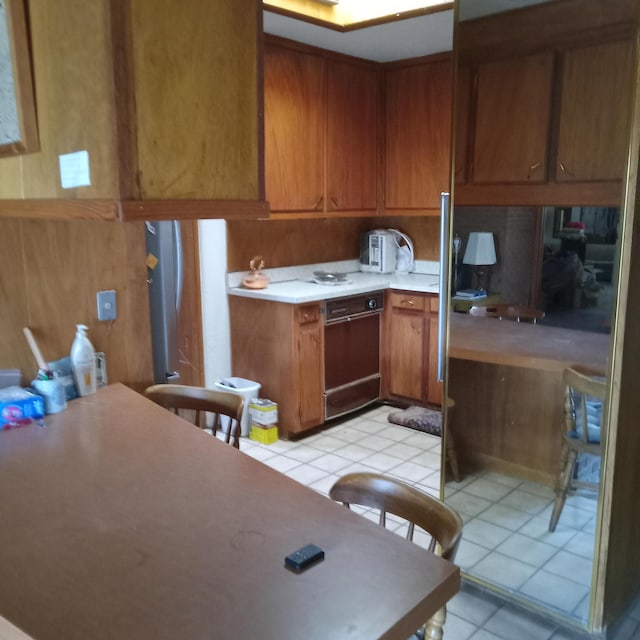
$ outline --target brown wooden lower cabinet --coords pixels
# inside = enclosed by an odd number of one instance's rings
[[[325,423],[324,388],[324,327],[321,301],[297,305],[229,295],[232,365],[233,375],[256,381],[262,385],[260,396],[278,402],[279,436],[285,438],[294,437]],[[442,400],[442,385],[436,382],[436,355],[438,296],[430,294],[388,292],[383,319],[381,360],[382,398],[425,405],[440,405]]]
[[[438,295],[424,294],[410,292],[388,291],[383,319],[382,378],[382,397],[394,400],[424,404],[440,405],[442,400],[442,384],[436,381]]]
[[[231,336],[232,370],[234,375],[259,382],[262,386],[260,396],[277,402],[279,418],[279,436],[287,438],[322,424],[324,420],[323,389],[323,371],[324,333],[320,302],[297,305],[233,296],[229,296]]]

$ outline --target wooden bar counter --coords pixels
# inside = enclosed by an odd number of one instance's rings
[[[553,484],[558,467],[563,421],[563,396],[562,373],[565,367],[578,365],[605,374],[610,344],[609,335],[492,318],[473,317],[466,314],[450,313],[449,364],[449,394],[456,402],[453,430],[458,457],[463,466],[473,470],[479,467],[490,468],[547,484]]]
[[[173,640],[261,638],[266,640],[355,638],[404,640],[460,589],[458,568],[246,455],[118,384],[99,390],[97,394],[72,401],[65,412],[47,417],[44,428],[35,424],[0,432],[0,616],[35,640]],[[325,560],[298,575],[284,569],[284,557],[311,542],[326,552]]]

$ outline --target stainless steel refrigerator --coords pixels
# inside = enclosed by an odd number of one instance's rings
[[[182,245],[179,221],[145,221],[149,295],[153,356],[154,379],[156,383],[180,383],[180,366],[178,348],[178,317],[180,309],[183,281],[183,264]]]

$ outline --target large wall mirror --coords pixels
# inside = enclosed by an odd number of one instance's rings
[[[38,139],[27,27],[23,0],[0,0],[0,157],[30,152],[38,150]]]
[[[448,391],[456,406],[447,419],[462,471],[459,479],[446,475],[445,500],[464,516],[464,537],[457,558],[466,578],[576,627],[592,628],[601,478],[600,456],[580,450],[576,464],[566,473],[571,485],[562,509],[556,501],[559,470],[564,468],[563,430],[565,422],[564,369],[574,366],[607,383],[612,317],[615,310],[623,181],[627,155],[635,41],[629,3],[617,0],[606,7],[596,0],[541,0],[521,3],[486,0],[457,0],[454,48],[456,52],[456,115],[452,229],[455,283],[452,289]],[[482,266],[488,284],[483,296],[471,301],[456,297],[456,289],[476,289],[473,276],[479,265],[466,252],[473,232],[490,233],[496,257]],[[536,323],[478,316],[470,307],[491,308],[506,303],[537,311]],[[586,407],[598,411],[598,399],[590,396]],[[602,441],[607,426],[600,423]]]

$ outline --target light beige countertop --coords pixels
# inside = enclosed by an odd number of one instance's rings
[[[227,291],[231,295],[294,304],[320,301],[384,290],[388,288],[423,293],[437,294],[439,290],[439,278],[437,270],[437,263],[418,263],[417,266],[427,272],[378,274],[358,271],[358,261],[346,261],[342,263],[333,263],[329,266],[325,265],[309,265],[292,269],[262,270],[272,280],[265,289],[254,290],[239,286],[241,278],[245,273],[229,274],[228,280],[229,284]],[[345,283],[334,285],[323,285],[312,282],[313,270],[338,271],[347,274]]]

